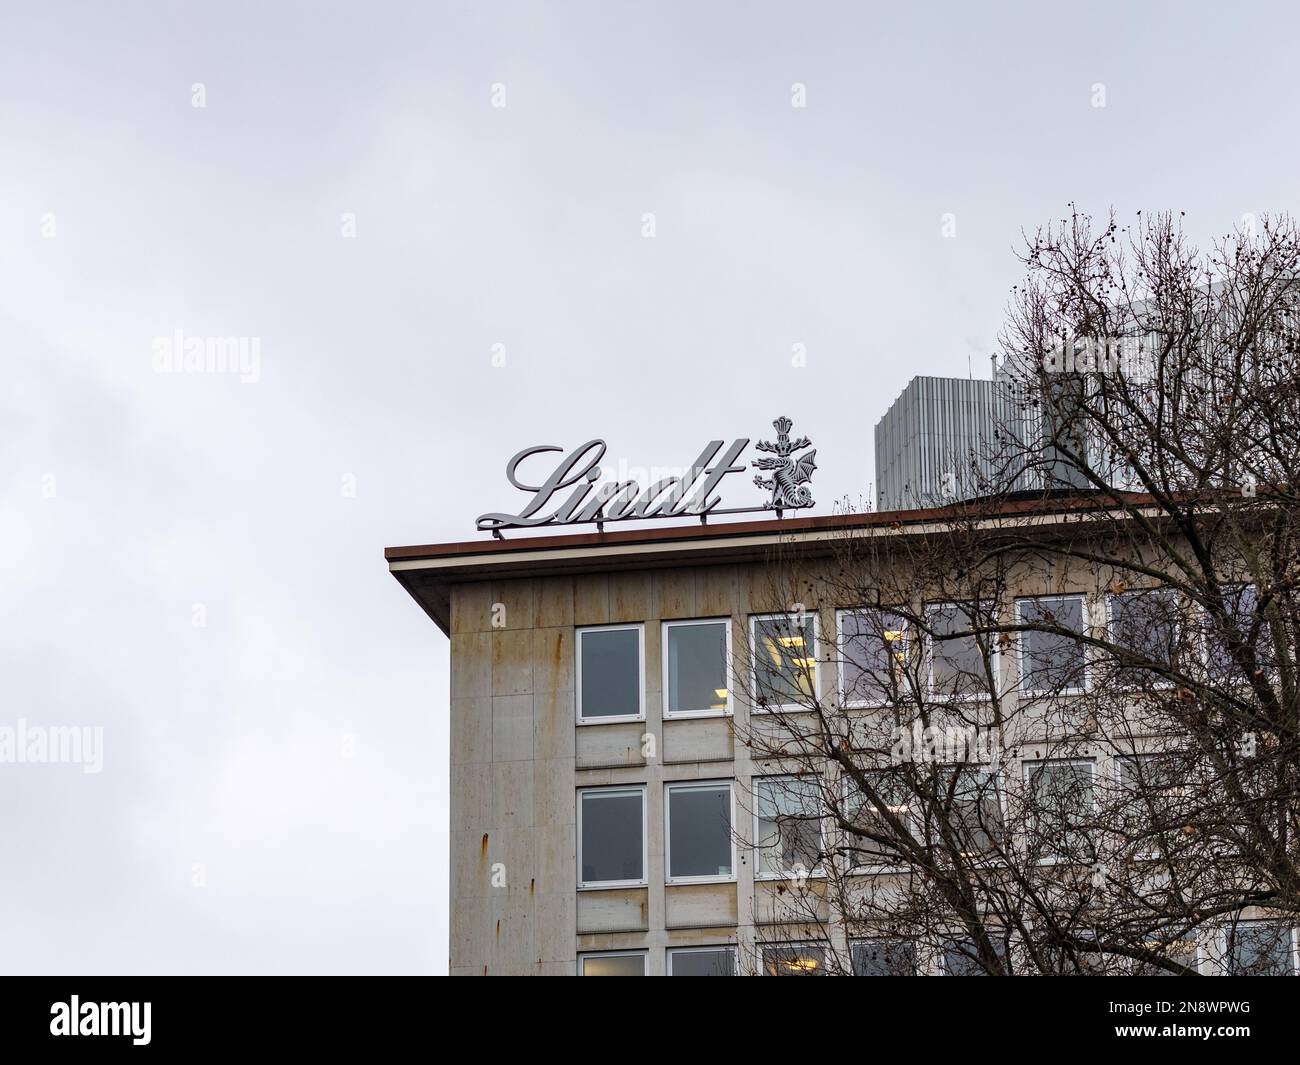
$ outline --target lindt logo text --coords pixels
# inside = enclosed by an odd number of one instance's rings
[[[503,529],[595,522],[602,531],[605,522],[670,517],[697,517],[704,522],[712,514],[753,513],[804,509],[814,505],[809,484],[816,470],[816,453],[807,437],[791,437],[792,419],[782,416],[771,423],[778,433],[774,441],[759,441],[755,450],[767,453],[754,462],[754,468],[769,473],[769,477],[755,476],[754,484],[770,493],[765,504],[724,508],[717,490],[725,477],[748,468],[739,459],[751,441],[747,438],[736,439],[724,451],[724,440],[712,440],[691,464],[664,478],[628,477],[629,466],[619,463],[619,476],[604,480],[600,463],[607,450],[604,440],[593,439],[567,453],[556,445],[538,445],[519,452],[506,465],[506,475],[512,486],[532,496],[519,512],[489,512],[478,517],[476,526],[499,537]],[[533,458],[549,453],[563,456],[544,478],[539,473],[543,466]],[[520,468],[526,461],[535,471],[527,478]]]
[[[636,479],[610,481],[596,487],[602,472],[599,464],[606,451],[606,442],[596,439],[583,444],[564,457],[546,478],[535,484],[520,479],[519,466],[531,456],[552,452],[562,453],[564,449],[544,444],[521,451],[507,463],[507,479],[518,489],[534,496],[519,513],[491,512],[478,517],[477,527],[482,530],[636,518],[705,514],[719,506],[720,498],[713,493],[726,474],[743,472],[747,466],[735,462],[748,445],[749,439],[735,440],[719,461],[717,457],[725,442],[712,440],[681,476],[667,477],[645,487]]]

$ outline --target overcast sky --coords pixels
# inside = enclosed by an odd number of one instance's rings
[[[5,0],[0,17],[0,724],[103,728],[103,768],[0,763],[0,970],[23,972],[439,972],[447,965],[447,641],[385,571],[384,546],[476,538],[474,517],[519,504],[502,466],[522,446],[606,438],[613,463],[684,465],[712,438],[763,437],[781,413],[818,446],[820,507],[870,491],[872,426],[913,374],[987,376],[1023,229],[1060,216],[1072,200],[1089,211],[1186,210],[1190,232],[1204,238],[1266,211],[1295,211],[1300,165],[1293,49],[1300,17],[1278,5],[947,5],[771,3],[25,4]],[[156,371],[156,338],[240,336],[259,344],[258,377]],[[728,503],[749,502],[746,480],[730,479]]]

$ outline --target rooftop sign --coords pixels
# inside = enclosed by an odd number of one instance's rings
[[[772,423],[778,434],[775,441],[758,441],[754,450],[767,453],[753,461],[752,468],[770,473],[770,477],[754,476],[753,483],[769,493],[765,504],[724,508],[718,491],[723,478],[748,468],[740,459],[750,442],[748,438],[737,439],[723,452],[724,441],[712,440],[682,474],[645,485],[635,480],[601,482],[602,473],[599,464],[606,452],[606,442],[595,438],[567,453],[555,445],[538,445],[519,452],[506,464],[506,476],[514,487],[532,496],[518,513],[490,512],[477,518],[477,527],[500,537],[503,529],[594,523],[602,530],[605,522],[675,517],[697,517],[706,522],[709,515],[765,512],[804,509],[814,505],[809,485],[817,465],[809,438],[790,439],[791,419],[782,416]],[[535,456],[549,453],[564,455],[543,479],[538,477],[545,463],[529,462],[534,471],[526,481],[519,468]]]

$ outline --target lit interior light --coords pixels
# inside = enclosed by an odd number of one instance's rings
[[[801,636],[787,636],[778,638],[781,645],[785,647],[802,647],[806,640]]]
[[[716,688],[715,693],[716,697],[722,700],[727,700],[729,693],[727,688]]]

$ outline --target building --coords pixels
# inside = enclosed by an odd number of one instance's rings
[[[1063,461],[1049,439],[1053,431],[1070,440],[1070,383],[1055,387],[1053,377],[1039,378],[999,365],[992,379],[915,376],[875,426],[876,507],[882,511],[941,506],[960,501],[1015,492],[1083,490],[1091,485],[1076,465]],[[1113,485],[1127,484],[1096,443],[1081,439],[1076,445],[1094,470],[1107,470],[1106,479]],[[1062,374],[1059,382],[1075,382],[1078,377]]]
[[[388,549],[389,570],[451,642],[451,974],[634,975],[817,972],[832,951],[851,957],[853,972],[896,971],[885,939],[861,937],[828,910],[814,880],[815,921],[793,907],[789,886],[802,844],[771,811],[789,809],[789,768],[741,737],[762,726],[763,710],[734,669],[809,688],[816,698],[848,708],[844,664],[836,649],[863,634],[857,612],[821,580],[846,540],[889,544],[933,528],[937,513],[918,511],[573,533]],[[1126,761],[1089,740],[1050,760],[1027,742],[1051,739],[1050,730],[1021,695],[1024,724],[1000,773],[1031,791],[1049,776],[1091,790],[1097,781],[1121,778]],[[1023,577],[1008,601],[1009,619],[1039,608],[1050,589],[1053,614],[1074,626],[1115,623],[1127,601],[1096,571],[1077,569]],[[911,947],[901,968],[909,972],[961,974],[968,962],[962,949],[941,944],[921,957]],[[810,578],[796,612],[772,578],[773,568],[793,547]],[[1226,949],[1287,958],[1300,946],[1294,929],[1280,929],[1286,946],[1256,938]],[[1025,657],[997,652],[996,681],[1012,692]],[[1206,943],[1181,940],[1173,946],[1193,969],[1211,964]],[[1065,505],[1036,517],[1035,535],[1050,536],[1073,512]],[[960,644],[942,668],[961,665]]]
[[[875,426],[876,506],[881,511],[937,506],[992,493],[1002,467],[998,460],[1004,444],[997,434],[998,427],[1012,424],[1014,405],[1004,383],[992,380],[915,376]]]
[[[747,787],[753,773],[745,748],[735,742],[725,652],[753,612],[770,608],[759,593],[764,555],[791,531],[819,529],[826,520],[815,518],[553,536],[392,549],[386,555],[393,574],[451,640],[451,974],[567,974],[632,967],[650,974],[735,965],[735,946],[753,938],[750,903],[763,886],[729,832],[689,835],[690,824],[721,808],[732,818],[736,787]],[[706,680],[708,706],[665,707],[666,645]],[[588,847],[610,846],[609,853],[578,853],[584,831]],[[718,653],[711,665],[704,660],[710,643]]]

